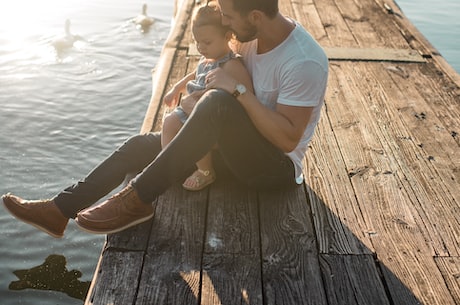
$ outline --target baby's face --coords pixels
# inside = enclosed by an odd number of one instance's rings
[[[229,45],[228,45],[230,34],[223,34],[221,30],[211,25],[203,25],[205,26],[193,27],[193,36],[199,53],[208,59],[212,59],[213,60],[221,58],[229,52]]]

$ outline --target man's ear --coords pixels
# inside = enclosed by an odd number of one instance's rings
[[[253,24],[259,24],[265,16],[264,13],[258,10],[252,10],[248,15],[248,20]]]

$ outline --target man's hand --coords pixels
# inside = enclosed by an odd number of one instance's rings
[[[238,83],[237,80],[232,77],[229,73],[225,72],[222,68],[218,67],[219,68],[214,69],[207,74],[206,79],[206,88],[208,89],[217,88],[222,89],[232,94],[235,88]]]

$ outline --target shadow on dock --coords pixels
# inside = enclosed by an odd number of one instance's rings
[[[238,184],[230,178],[214,183],[208,192],[189,193],[176,186],[159,198],[156,204],[156,214],[153,220],[118,234],[109,235],[91,294],[85,304],[272,304],[422,304],[401,279],[382,263],[376,255],[336,217],[308,186],[300,186],[292,190],[255,193]],[[320,239],[332,241],[327,251],[322,251]],[[321,222],[324,215],[328,215],[327,223],[335,225],[335,230]],[[344,228],[342,232],[337,233],[336,227]],[[316,213],[322,209],[322,217]]]

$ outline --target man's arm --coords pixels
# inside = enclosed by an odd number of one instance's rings
[[[273,144],[285,152],[291,152],[296,148],[304,132],[312,114],[313,107],[300,107],[277,104],[275,111],[265,107],[251,92],[237,97],[238,101],[243,105],[254,124],[261,134]]]
[[[278,104],[275,110],[269,109],[262,104],[253,93],[248,90],[245,94],[238,96],[238,100],[245,109],[254,124],[261,134],[276,146],[285,152],[289,152],[295,149],[300,140],[311,117],[313,107],[302,107],[290,106]],[[215,69],[208,74],[208,88],[220,88],[232,93],[238,83],[238,81],[220,69]]]

